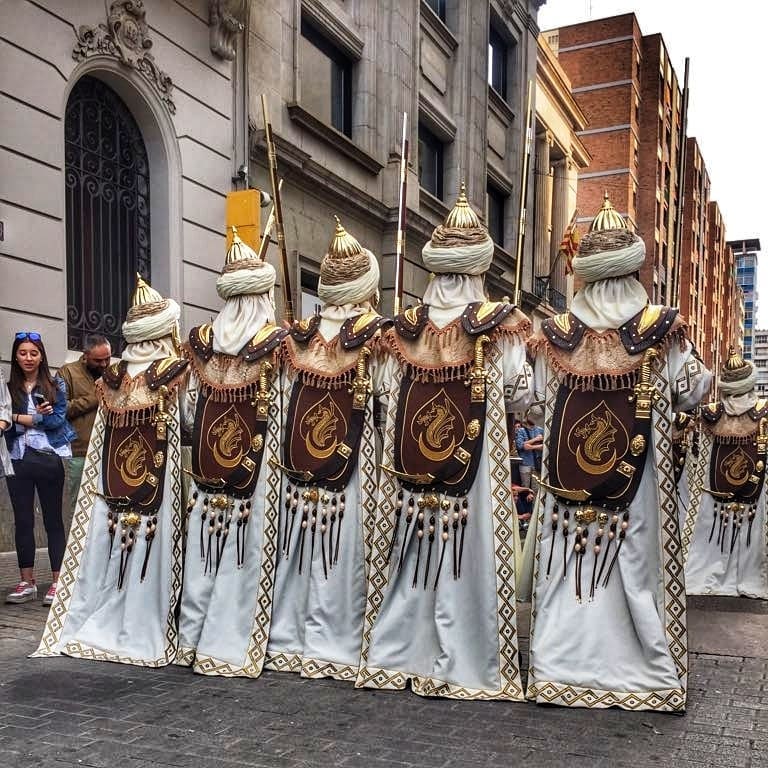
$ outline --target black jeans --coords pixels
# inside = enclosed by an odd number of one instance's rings
[[[6,478],[14,514],[15,530],[15,542],[19,568],[34,567],[36,549],[34,535],[34,498],[36,489],[41,504],[44,525],[47,535],[49,557],[52,571],[60,571],[65,545],[65,534],[62,513],[62,498],[64,482],[64,468],[62,460],[58,455],[27,449],[23,459],[12,461],[15,474]]]

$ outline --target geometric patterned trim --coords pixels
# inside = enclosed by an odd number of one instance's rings
[[[671,439],[672,427],[671,419],[672,407],[670,386],[666,375],[667,365],[656,366],[656,387],[658,395],[654,402],[652,423],[654,428],[657,490],[658,496],[660,537],[662,561],[661,577],[664,588],[664,603],[665,633],[669,650],[675,663],[683,694],[682,704],[684,708],[688,666],[686,603],[682,550],[679,526],[677,488],[674,476],[674,458]]]
[[[300,673],[302,677],[318,679],[325,678],[330,678],[341,681],[354,681],[357,675],[358,669],[356,666],[340,664],[336,663],[311,659],[304,657],[302,661]]]
[[[702,493],[705,482],[705,475],[709,468],[712,446],[712,437],[708,431],[700,430],[700,438],[699,455],[697,459],[692,457],[692,451],[688,454],[691,458],[689,465],[689,493],[690,499],[682,536],[683,562],[687,563],[690,547],[699,513]]]
[[[354,681],[358,672],[357,667],[320,660],[303,657],[299,654],[267,653],[264,664],[264,668],[272,671],[298,673],[303,677],[316,679],[329,678],[341,681]]]
[[[421,696],[451,698],[462,700],[510,700],[511,696],[507,686],[496,691],[463,687],[431,677],[422,677],[415,674],[372,667],[361,667],[356,687],[366,686],[384,690],[403,690],[410,679],[413,692]]]
[[[195,648],[183,647],[180,646],[177,650],[176,656],[173,662],[173,665],[189,667],[195,662]]]
[[[383,600],[389,574],[387,562],[390,541],[394,531],[394,501],[398,488],[393,475],[382,471],[379,475],[378,491],[374,516],[374,527],[370,549],[366,604],[363,625],[363,632],[361,648],[361,673],[367,659],[373,625]],[[395,419],[402,375],[402,369],[398,367],[394,371],[390,382],[384,431],[382,457],[394,456],[395,434]],[[356,687],[362,685],[358,679]]]
[[[92,489],[97,488],[101,470],[101,458],[104,435],[103,414],[101,408],[97,413],[83,473],[81,488],[88,489],[79,494],[54,601],[48,615],[42,639],[34,657],[58,655],[62,652],[77,658],[108,661],[150,667],[164,666],[173,662],[177,654],[177,632],[175,613],[182,582],[182,537],[180,424],[178,397],[167,406],[171,421],[167,434],[167,466],[180,468],[178,472],[171,471],[167,476],[169,486],[167,498],[170,504],[171,546],[171,582],[169,586],[169,606],[166,618],[165,647],[163,657],[147,660],[104,652],[75,642],[68,643],[63,650],[58,648],[85,550],[94,504]]]
[[[632,711],[649,710],[668,712],[685,712],[685,693],[683,688],[651,691],[621,692],[584,688],[546,681],[539,681],[528,686],[528,698],[540,703],[553,704],[572,707],[599,708],[616,707]]]
[[[265,657],[264,668],[270,670],[280,672],[285,672],[300,673],[302,664],[302,658],[300,654],[295,654],[275,653],[267,652]]]
[[[536,688],[534,650],[534,640],[537,609],[537,585],[539,581],[542,536],[544,529],[544,518],[546,506],[540,493],[537,499],[537,534],[532,583],[531,610],[529,634],[529,658],[528,681],[526,691],[526,698],[531,699],[535,697],[533,692]],[[551,434],[555,403],[559,392],[559,380],[547,365],[546,370],[544,421],[544,432],[545,438]],[[549,481],[548,468],[549,441],[545,439],[543,445],[541,479],[545,483]],[[534,392],[537,400],[538,394],[534,383]]]

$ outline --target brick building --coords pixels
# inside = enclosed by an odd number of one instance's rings
[[[681,119],[682,93],[661,34],[643,35],[633,13],[576,24],[543,33],[552,46],[556,46],[560,63],[572,82],[575,100],[588,119],[588,127],[579,134],[592,159],[587,171],[579,174],[578,207],[583,214],[579,220],[585,222],[599,209],[605,190],[617,209],[645,241],[648,257],[641,273],[641,279],[653,300],[660,303],[675,303],[672,291],[676,225],[680,211],[680,186],[677,178],[678,154],[681,148]]]
[[[727,358],[729,346],[740,347],[742,343],[742,330],[740,324],[740,317],[743,310],[743,294],[736,281],[736,269],[733,248],[726,242],[726,233],[724,220],[717,202],[710,200],[707,213],[708,223],[708,290],[706,296],[708,307],[704,314],[704,332],[707,342],[701,352],[710,370],[718,371]],[[681,281],[684,290],[685,282]]]
[[[683,226],[681,234],[680,269],[680,286],[679,305],[690,326],[691,339],[708,366],[712,364],[713,350],[711,327],[707,328],[707,318],[712,319],[714,312],[713,304],[717,299],[712,289],[717,276],[710,266],[709,229],[710,179],[696,138],[686,138],[685,192],[683,203]]]

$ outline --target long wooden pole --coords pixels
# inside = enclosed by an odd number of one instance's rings
[[[407,173],[409,146],[407,131],[408,114],[404,111],[403,116],[401,150],[400,159],[398,219],[397,228],[395,273],[394,298],[394,315],[400,314],[402,306],[404,260],[405,256],[407,187]]]
[[[529,79],[527,93],[527,105],[525,129],[525,142],[523,155],[522,172],[520,188],[520,207],[519,224],[516,254],[514,305],[519,306],[521,301],[521,288],[523,253],[523,249],[526,227],[528,183],[528,173],[533,136],[533,129],[531,124],[533,91],[533,81]]]
[[[285,319],[290,325],[294,320],[291,284],[284,230],[279,181],[278,176],[276,152],[271,124],[268,115],[266,96],[262,94],[261,99],[269,168],[273,199],[274,222],[277,238],[280,258],[285,310]]]
[[[270,244],[272,228],[274,228],[275,216],[275,207],[273,202],[265,227],[259,249],[258,256],[261,261],[264,261]],[[281,178],[278,183],[278,188],[280,191],[283,181]]]

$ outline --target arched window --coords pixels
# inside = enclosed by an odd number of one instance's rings
[[[130,303],[131,294],[137,271],[147,279],[151,279],[149,180],[149,167],[147,153],[141,133],[132,115],[120,97],[106,84],[91,76],[84,76],[75,84],[67,103],[65,129],[66,236],[68,349],[81,349],[84,336],[90,333],[101,333],[109,339],[116,354],[120,348],[120,327]]]

